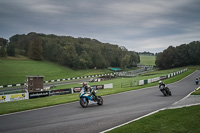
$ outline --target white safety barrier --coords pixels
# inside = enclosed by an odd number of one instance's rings
[[[144,80],[140,80],[139,83],[139,85],[144,85]]]
[[[104,89],[109,88],[113,88],[113,83],[111,84],[104,84]]]

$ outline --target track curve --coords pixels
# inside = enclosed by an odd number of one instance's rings
[[[82,108],[79,104],[79,102],[75,102],[51,107],[18,113],[0,116],[0,129],[1,133],[22,133],[20,132],[33,133],[37,132],[41,133],[48,132],[48,133],[63,132],[89,133],[100,132],[113,127],[134,119],[159,109],[167,107],[171,105],[175,102],[181,99],[187,95],[197,87],[194,82],[194,79],[200,75],[200,71],[196,71],[187,77],[178,82],[174,83],[168,85],[172,92],[172,97],[164,97],[160,91],[159,92],[158,86],[135,90],[118,94],[114,94],[109,96],[104,96],[104,106],[91,105],[87,108]]]

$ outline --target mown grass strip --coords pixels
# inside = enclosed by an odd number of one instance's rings
[[[115,129],[107,133],[109,133],[155,133],[200,133],[200,125],[199,127],[200,119],[199,120],[200,116],[199,109],[200,111],[200,105],[196,105],[198,106],[186,107],[178,109],[171,109],[165,110],[141,119],[133,122],[131,123]]]
[[[199,90],[195,90],[191,95],[200,95],[200,88]]]

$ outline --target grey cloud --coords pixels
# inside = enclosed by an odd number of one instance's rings
[[[122,45],[130,50],[139,51],[144,51],[159,52],[171,45],[178,45],[183,42],[188,43],[191,41],[197,40],[200,33],[199,27],[200,17],[199,10],[200,0],[175,0],[171,1],[159,0],[151,0],[153,1],[145,0],[142,1],[138,0],[94,0],[43,0],[21,0],[17,1],[9,0],[0,0],[0,37],[8,38],[15,34],[25,34],[33,31],[35,32],[62,35],[68,35],[76,37],[85,37],[94,38],[100,41]]]

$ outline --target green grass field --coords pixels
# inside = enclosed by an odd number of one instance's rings
[[[154,56],[140,55],[140,64],[146,65],[150,65],[155,66],[155,56]]]
[[[62,66],[46,61],[35,61],[27,59],[19,60],[21,59],[15,60],[17,59],[10,59],[8,60],[0,59],[0,85],[7,85],[11,84],[24,83],[26,79],[26,75],[40,75],[45,76],[44,79],[46,81],[60,79],[73,78],[81,76],[93,75],[98,74],[107,73],[111,73],[112,71],[106,69],[104,70],[99,69],[95,70],[91,69],[83,70],[74,70],[67,67]]]

